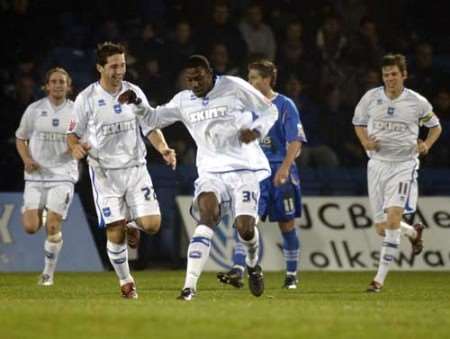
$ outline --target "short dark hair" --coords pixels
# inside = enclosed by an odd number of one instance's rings
[[[277,78],[277,69],[274,63],[266,59],[262,59],[251,63],[248,66],[248,70],[253,70],[251,69],[258,71],[262,78],[271,78],[270,84],[272,88],[273,87],[275,86]]]
[[[388,66],[398,66],[399,69],[402,74],[406,72],[407,68],[407,65],[405,56],[401,54],[388,54],[383,57],[381,65],[381,69]]]
[[[212,73],[212,69],[210,65],[209,61],[205,56],[197,54],[193,55],[191,55],[187,60],[184,66],[184,69],[189,68],[195,68],[200,67]]]
[[[104,66],[107,62],[107,58],[113,55],[118,54],[124,54],[126,51],[125,47],[121,44],[119,43],[105,42],[97,45],[96,56],[96,63],[102,66]]]

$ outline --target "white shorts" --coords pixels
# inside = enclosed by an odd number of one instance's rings
[[[43,182],[25,181],[24,198],[24,203],[23,210],[39,209],[43,209],[45,208],[60,215],[65,219],[67,215],[69,207],[73,197],[74,191],[74,184],[70,182]]]
[[[417,180],[419,163],[418,160],[414,160],[401,162],[388,162],[371,159],[368,163],[367,171],[368,175],[368,192],[375,223],[380,223],[386,221],[386,210],[391,207],[399,207],[404,208],[404,214],[410,214],[415,212],[418,196]]]
[[[236,171],[238,172],[216,173],[208,173],[198,178],[195,182],[195,193],[191,210],[192,217],[198,222],[200,222],[200,216],[198,206],[198,198],[201,193],[210,192],[214,193],[220,205],[220,221],[225,215],[229,215],[234,220],[237,216],[244,215],[253,216],[256,220],[258,216],[258,203],[260,195],[260,187],[257,175],[251,171]]]
[[[99,221],[99,227],[104,227],[109,224],[121,220],[133,220],[140,217],[151,215],[160,215],[160,210],[156,195],[151,178],[145,165],[122,169],[108,170],[90,167],[89,171],[92,185],[94,203],[96,207],[97,214]]]

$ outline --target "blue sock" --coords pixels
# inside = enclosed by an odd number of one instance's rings
[[[300,244],[295,227],[294,229],[288,232],[282,232],[283,242],[283,254],[286,261],[286,266],[287,274],[296,275],[298,267],[299,255],[300,249]]]
[[[235,246],[233,250],[233,254],[232,258],[233,262],[233,268],[238,268],[243,272],[245,269],[246,264],[245,263],[246,253],[245,246],[239,241],[238,232],[236,228],[235,227],[233,235],[235,242]]]

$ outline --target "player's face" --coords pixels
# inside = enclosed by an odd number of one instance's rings
[[[213,85],[212,77],[212,73],[202,67],[196,67],[194,68],[187,68],[185,72],[186,80],[189,87],[193,92],[196,97],[203,97],[212,89]]]
[[[258,90],[262,92],[266,92],[270,86],[270,79],[268,78],[263,78],[258,71],[254,69],[250,69],[248,75],[248,80],[250,84]]]
[[[406,72],[402,73],[397,65],[392,65],[394,66],[386,66],[382,68],[382,75],[384,84],[387,91],[392,92],[400,91],[403,88],[405,79],[406,79]]]
[[[115,87],[119,87],[125,75],[126,71],[125,54],[117,54],[107,57],[107,63],[103,66],[99,66],[98,69],[101,75],[102,80],[109,84],[110,86]]]
[[[49,96],[55,99],[61,99],[65,98],[70,88],[67,79],[66,75],[60,72],[53,72],[50,76],[48,81],[46,85],[46,90]]]

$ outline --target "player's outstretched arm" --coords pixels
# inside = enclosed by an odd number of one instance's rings
[[[16,147],[19,154],[24,164],[25,172],[30,173],[36,170],[39,170],[40,166],[32,157],[30,153],[29,154],[28,142],[29,141],[17,138],[16,139]]]
[[[150,142],[155,149],[161,154],[165,161],[167,165],[171,166],[173,170],[175,170],[177,162],[175,150],[169,147],[161,130],[157,129],[149,133],[147,137]]]
[[[68,147],[72,155],[76,160],[80,160],[87,156],[88,152],[91,147],[86,143],[80,143],[79,138],[73,133],[67,135],[67,141]]]

